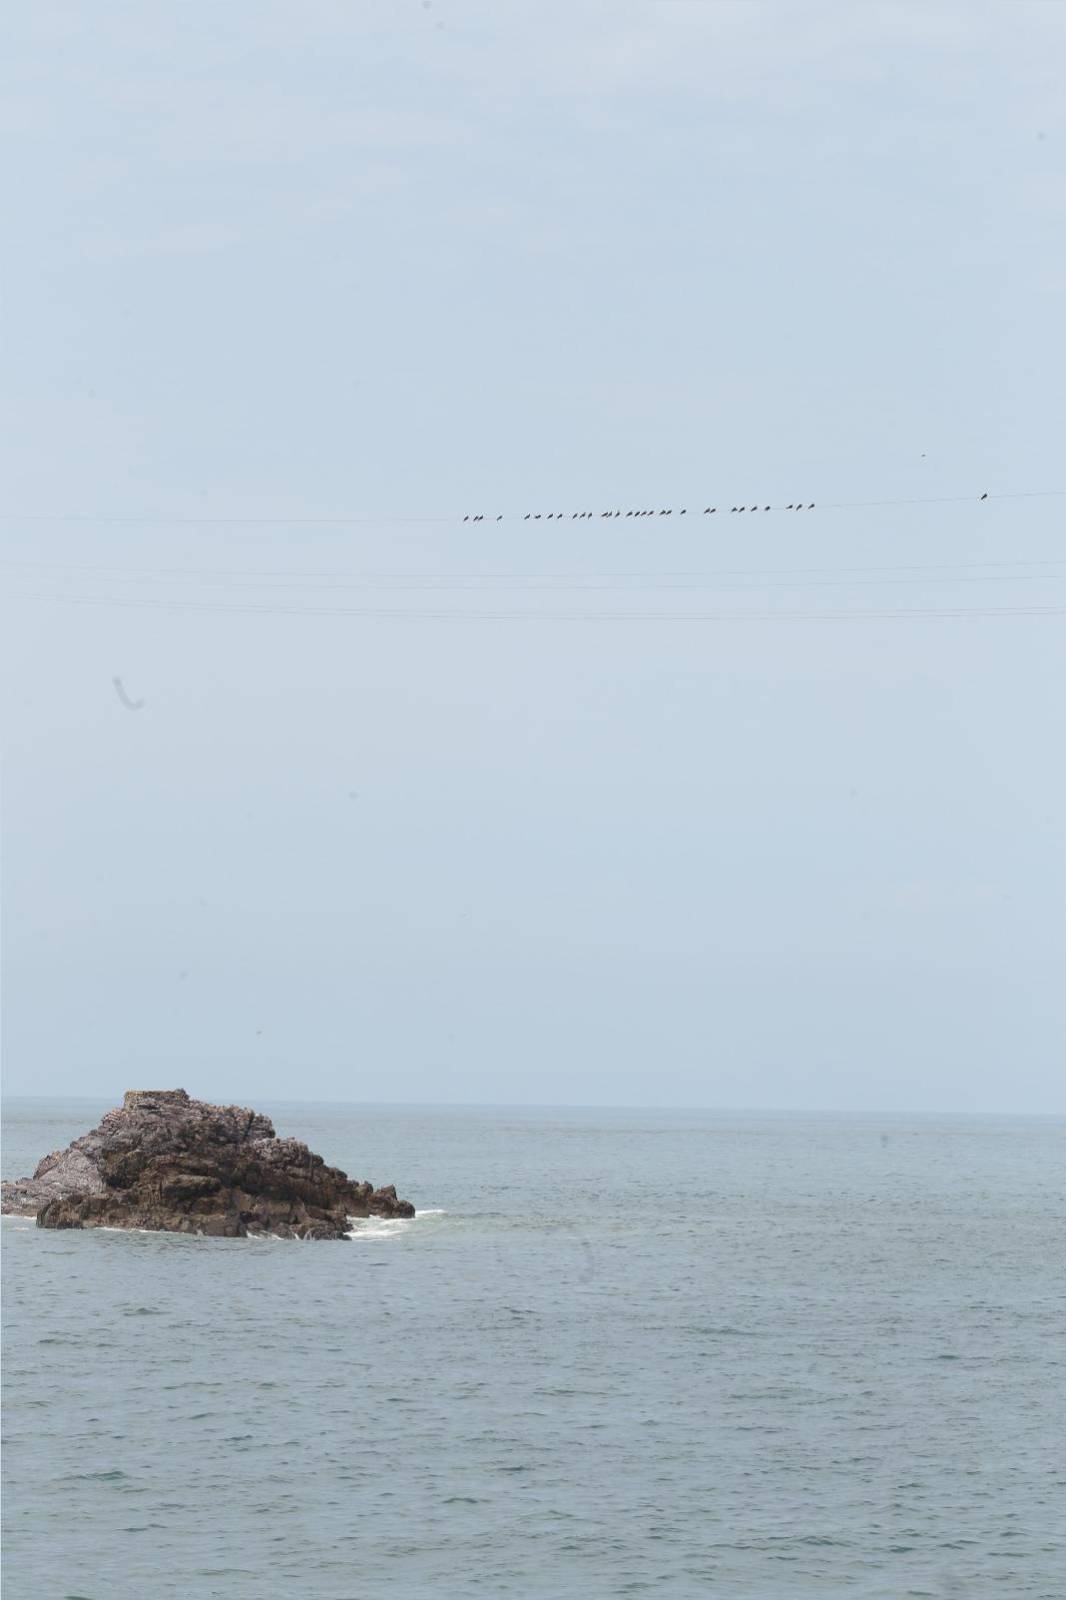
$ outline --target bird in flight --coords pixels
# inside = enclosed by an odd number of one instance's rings
[[[112,681],[119,699],[125,708],[131,711],[139,711],[145,704],[144,699],[132,700],[127,694],[119,677],[115,676]]]

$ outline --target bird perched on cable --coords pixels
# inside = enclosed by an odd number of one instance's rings
[[[814,509],[816,504],[812,502],[808,504],[808,509]]]
[[[980,496],[980,501],[986,501],[989,497],[988,493],[986,492]]]

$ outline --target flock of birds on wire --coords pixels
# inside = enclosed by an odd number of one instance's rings
[[[673,507],[659,510],[606,510],[597,514],[591,511],[572,512],[568,520],[579,520],[595,518],[606,519],[624,517],[633,518],[674,515]],[[565,513],[525,513],[523,520],[567,520]],[[730,514],[761,511],[768,512],[775,508],[769,505],[761,506],[754,504],[750,506],[743,505],[730,507]],[[807,503],[790,503],[782,509],[791,511],[815,510],[815,502]],[[463,517],[463,522],[480,522],[485,520],[484,514],[468,514]],[[716,514],[718,507],[710,506],[703,510],[703,516]],[[677,513],[683,517],[688,514],[687,508],[683,508]],[[501,513],[494,518],[497,523],[505,519]]]
[[[653,509],[639,510],[605,510],[598,513],[591,511],[572,512],[569,516],[561,512],[543,514],[527,512],[521,520],[582,520],[595,518],[604,519],[620,518],[667,517],[675,514],[673,508],[664,508],[657,511]],[[815,502],[790,502],[785,507],[758,504],[730,506],[728,515],[754,512],[769,512],[776,509],[792,512],[810,511],[815,509]],[[484,514],[465,514],[461,520],[465,523],[479,523],[487,519]],[[717,506],[704,507],[702,516],[714,515],[719,511]],[[494,519],[497,524],[504,521],[504,514],[499,514]],[[982,501],[989,500],[988,492],[984,492],[978,497]],[[688,514],[687,508],[681,508],[677,514],[682,517]]]

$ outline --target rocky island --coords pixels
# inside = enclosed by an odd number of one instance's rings
[[[351,1217],[413,1217],[414,1206],[397,1198],[394,1186],[379,1188],[352,1180],[296,1139],[277,1137],[270,1119],[249,1109],[218,1106],[190,1098],[185,1090],[128,1090],[122,1106],[107,1112],[98,1127],[40,1161],[32,1177],[0,1184],[0,1211],[35,1216],[39,1226],[50,1228],[120,1227],[227,1237],[258,1235],[327,1240],[347,1238]]]

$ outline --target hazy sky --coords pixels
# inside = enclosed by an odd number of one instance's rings
[[[152,5],[34,1],[7,19],[3,136],[7,169],[2,541],[4,1059],[9,1093],[118,1093],[127,1086],[181,1084],[201,1096],[1066,1111],[1065,666],[1066,592],[1065,498],[990,498],[1063,488],[1066,258],[1066,5],[756,0],[253,0]],[[525,524],[525,510],[687,505],[689,518]],[[816,500],[814,513],[694,518],[692,507]]]

